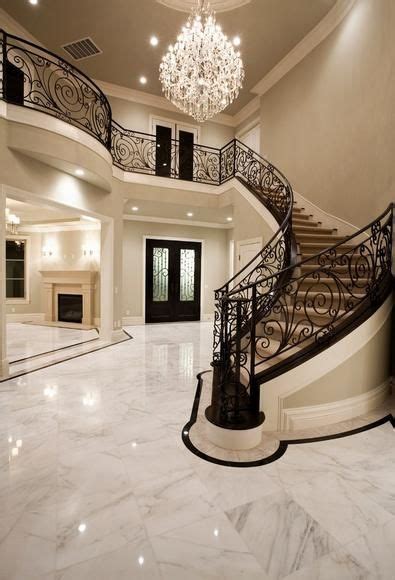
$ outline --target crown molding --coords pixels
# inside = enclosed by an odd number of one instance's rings
[[[260,96],[256,96],[237,113],[233,117],[234,127],[238,127],[240,125],[245,121],[251,116],[259,111],[260,107]]]
[[[123,216],[123,220],[128,221],[135,221],[157,223],[161,223],[177,225],[184,225],[190,227],[199,227],[219,229],[230,229],[234,227],[233,224],[227,224],[208,222],[204,222],[188,220],[169,218],[150,216],[141,216],[125,214]]]
[[[94,79],[94,81],[102,90],[106,95],[132,102],[138,103],[164,110],[166,110],[183,115],[184,113],[172,104],[169,100],[164,97],[125,87],[104,81]],[[226,114],[220,113],[208,121],[215,123],[233,127],[234,125],[234,117]]]
[[[11,15],[7,13],[4,9],[0,8],[0,28],[11,34],[24,38],[38,45],[43,47],[44,45],[24,27],[14,19]]]
[[[253,88],[251,92],[261,96],[267,92],[289,72],[293,68],[298,64],[324,40],[328,37],[331,32],[336,28],[349,12],[354,4],[356,0],[338,0],[333,7],[319,23],[262,79]]]

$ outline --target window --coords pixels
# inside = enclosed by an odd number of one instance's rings
[[[25,265],[26,253],[26,240],[20,239],[6,239],[6,299],[26,299],[26,269]]]

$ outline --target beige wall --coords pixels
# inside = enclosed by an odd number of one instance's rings
[[[139,131],[146,133],[151,133],[150,120],[150,115],[153,115],[173,120],[190,125],[196,124],[192,118],[183,114],[156,108],[112,97],[109,97],[114,120],[127,129]],[[204,145],[220,148],[234,138],[234,128],[210,122],[200,125],[200,143]]]
[[[187,226],[136,221],[124,221],[123,259],[123,316],[143,317],[143,258],[144,236],[150,236],[184,238],[204,241],[202,261],[202,272],[204,288],[203,293],[203,315],[209,316],[213,313],[214,300],[213,291],[224,283],[228,277],[227,230],[223,229],[194,227]]]
[[[233,191],[231,195],[233,206],[233,228],[227,231],[228,241],[233,240],[235,253],[234,256],[234,272],[236,273],[240,268],[237,251],[238,243],[245,240],[261,237],[263,246],[269,241],[273,234],[273,232],[263,218],[238,191]]]
[[[345,19],[332,34],[261,99],[262,150],[266,152],[270,160],[284,172],[295,189],[322,208],[359,226],[364,225],[384,209],[390,201],[395,199],[395,66],[395,44],[394,39],[395,19],[395,2],[391,0],[357,0],[353,8]]]
[[[356,353],[329,373],[309,385],[305,388],[284,399],[284,408],[295,408],[334,402],[364,394],[386,382],[391,375],[391,319],[390,317],[376,335],[363,347]]]
[[[43,305],[42,278],[39,270],[89,270],[98,271],[97,283],[94,295],[94,317],[98,318],[100,314],[100,230],[78,230],[76,231],[46,232],[40,233],[29,233],[24,236],[22,232],[20,237],[26,237],[29,241],[28,272],[29,280],[29,302],[26,304],[8,303],[6,309],[8,314],[21,314],[40,313],[44,312]],[[83,246],[93,250],[93,255],[88,254],[84,257]],[[52,255],[43,256],[43,248],[51,249]]]

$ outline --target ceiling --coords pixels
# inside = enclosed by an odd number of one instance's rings
[[[80,62],[76,65],[92,78],[156,95],[162,96],[158,73],[160,61],[169,44],[173,43],[187,17],[185,13],[167,6],[162,3],[180,5],[180,0],[40,0],[35,7],[26,0],[0,0],[0,7],[6,11],[43,44],[54,52],[66,57],[62,45],[90,36],[103,52]],[[337,0],[252,0],[246,3],[234,0],[216,0],[221,5],[242,5],[232,10],[219,13],[218,19],[225,33],[231,38],[238,34],[241,38],[241,49],[246,71],[246,79],[239,98],[223,112],[234,115],[254,97],[251,90],[327,13]],[[159,46],[153,48],[149,42],[151,35],[156,35],[160,41]],[[140,75],[147,77],[148,81],[144,87],[139,82]]]
[[[6,206],[10,211],[12,213],[16,214],[21,220],[21,226],[26,225],[41,224],[50,223],[55,224],[61,222],[80,219],[80,214],[68,209],[58,208],[44,204],[33,204],[29,202],[22,201],[7,197],[6,202]]]
[[[233,218],[233,206],[229,205],[221,208],[216,207],[194,206],[175,203],[163,202],[159,202],[155,200],[143,199],[128,199],[124,205],[124,215],[133,216],[133,218],[142,220],[146,217],[150,218],[155,217],[173,220],[185,220],[190,221],[192,225],[194,222],[207,223],[231,227],[231,222],[227,218]],[[132,210],[137,207],[137,211]]]

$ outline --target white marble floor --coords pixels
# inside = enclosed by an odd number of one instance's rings
[[[207,369],[211,356],[211,323],[193,323],[127,328],[135,339],[10,381],[8,391],[0,393],[0,580],[208,580],[220,579],[233,580],[393,580],[395,563],[395,466],[394,433],[390,423],[350,438],[290,447],[281,459],[267,466],[244,469],[223,467],[202,461],[185,449],[179,433],[190,415],[198,372]]]
[[[98,338],[98,334],[96,330],[83,330],[64,328],[43,326],[20,323],[7,323],[7,352],[9,361],[12,362],[76,344]]]

